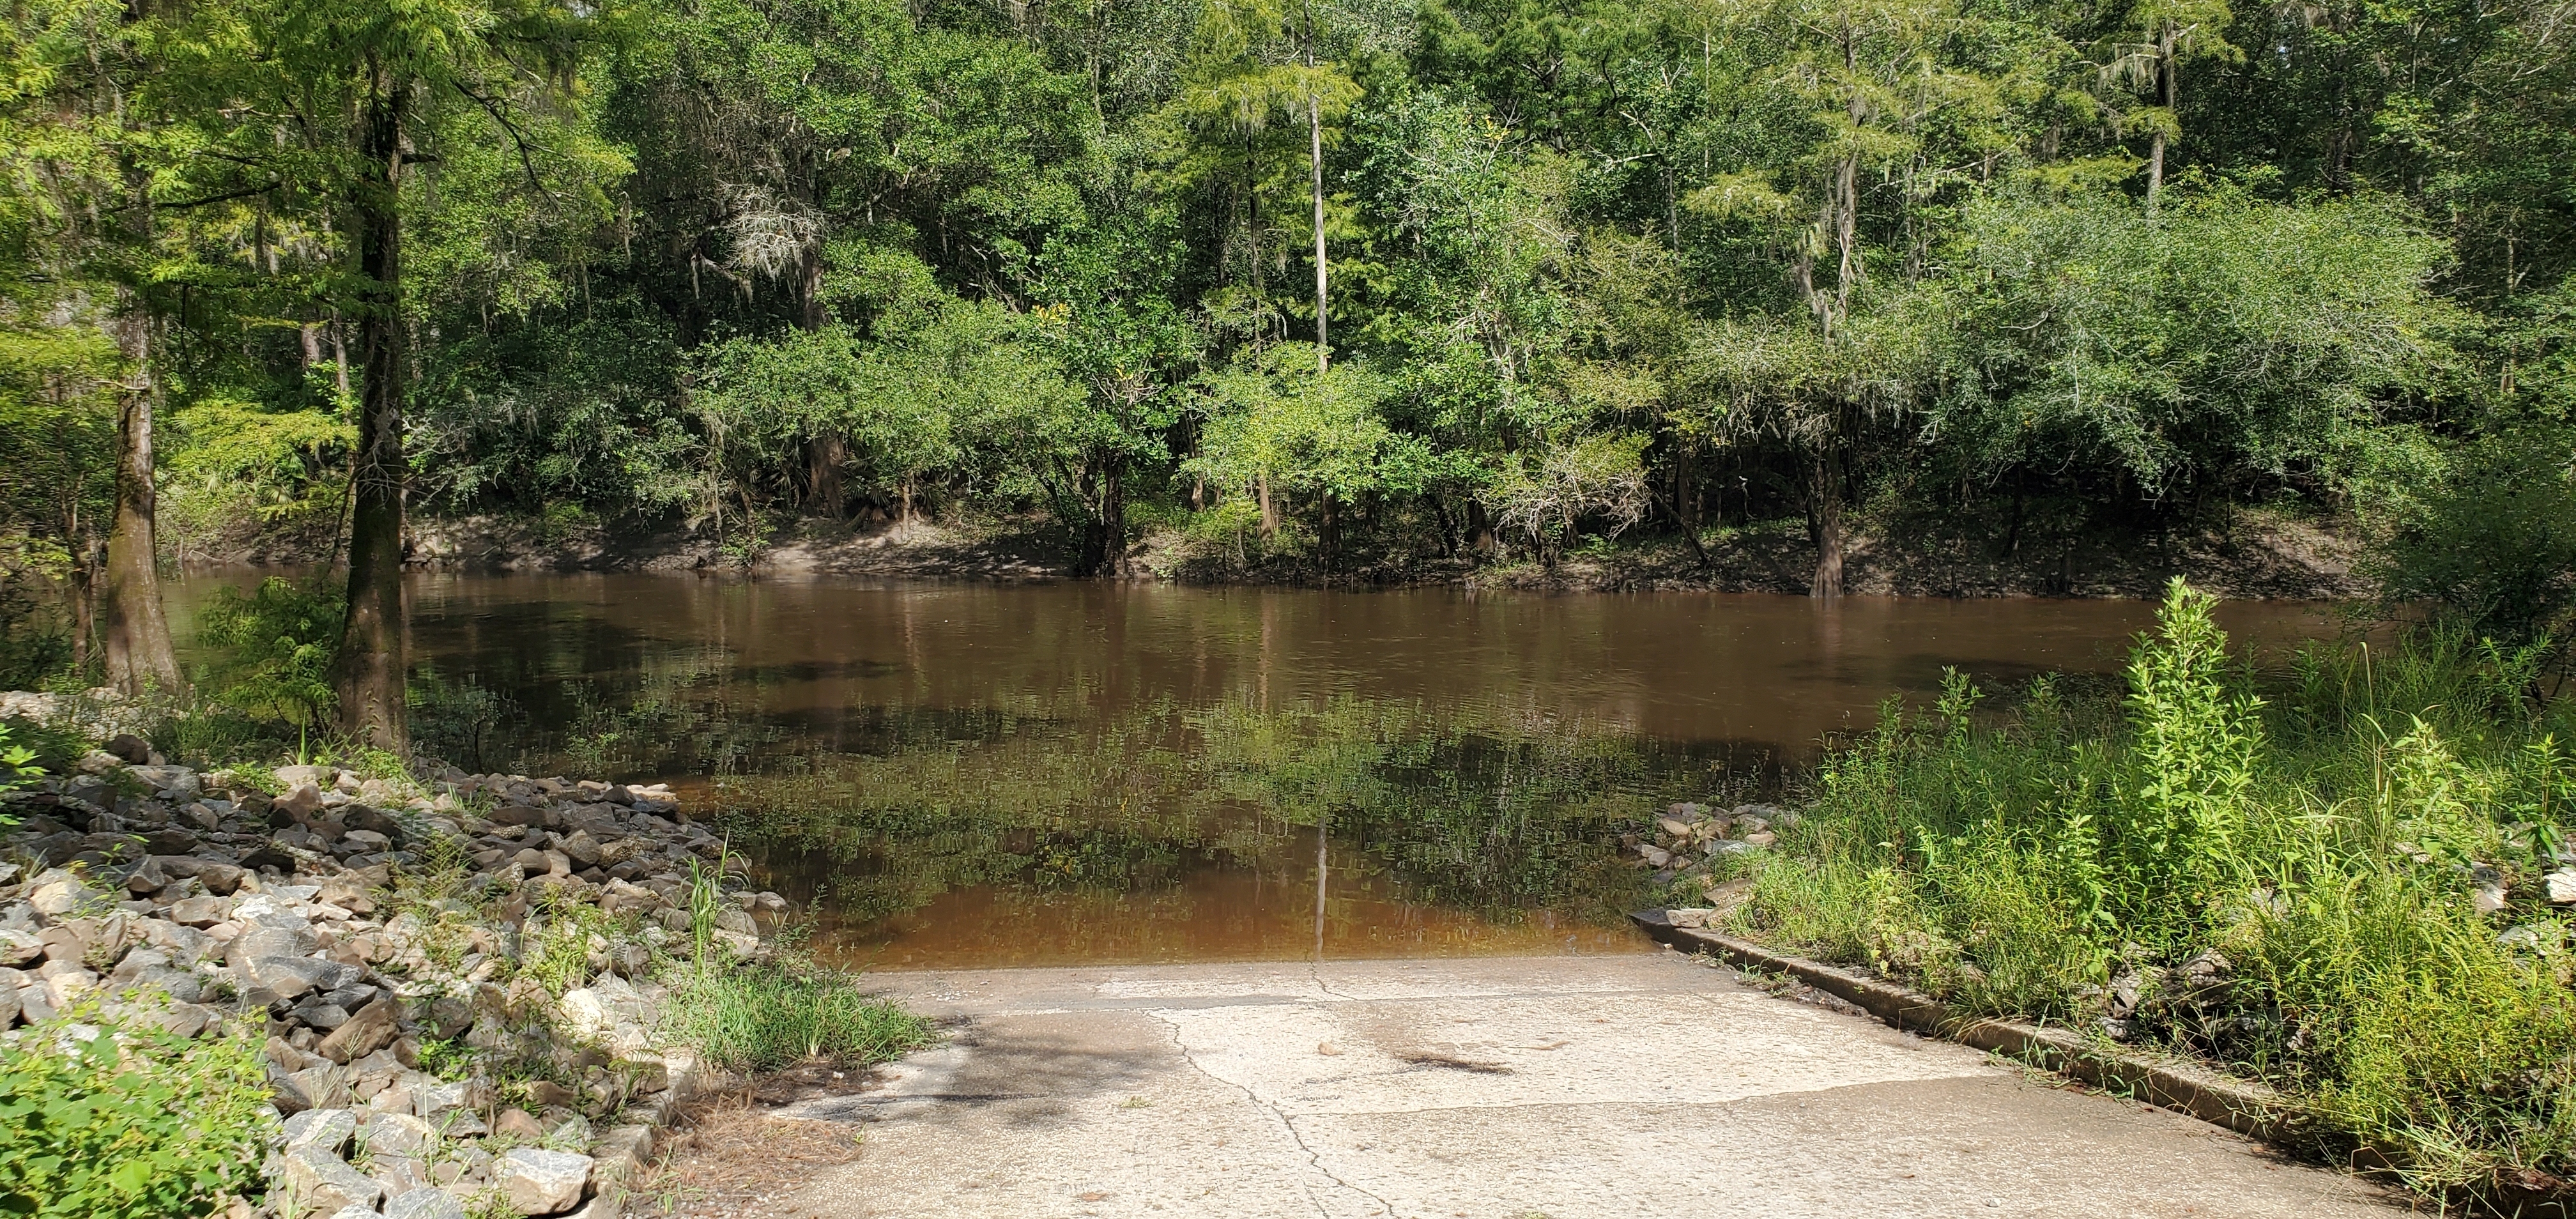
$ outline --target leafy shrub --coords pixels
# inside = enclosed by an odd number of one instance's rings
[[[37,751],[13,742],[9,725],[0,721],[0,793],[25,786],[44,775],[45,769],[37,765]],[[5,811],[0,811],[0,830],[16,825],[19,819]]]
[[[2174,580],[2159,614],[2159,632],[2139,641],[2127,672],[2134,738],[2129,759],[2129,783],[2108,803],[2116,857],[2104,861],[2121,888],[2112,895],[2133,934],[2172,944],[2210,907],[2244,823],[2244,802],[2264,745],[2258,698],[2227,688],[2226,639],[2210,615],[2215,601]]]
[[[930,1042],[929,1024],[892,1003],[867,996],[859,987],[857,976],[832,969],[788,963],[771,963],[735,969],[712,966],[686,966],[671,990],[666,1020],[669,1031],[719,1066],[736,1071],[765,1071],[813,1060],[862,1065],[889,1059]]]
[[[149,1029],[56,1022],[0,1042],[0,1212],[71,1219],[163,1219],[214,1213],[222,1196],[250,1191],[257,1182],[257,1164],[275,1123],[256,1043],[243,1039],[190,1040]]]
[[[2438,477],[2391,498],[2365,567],[2382,584],[2384,596],[2397,605],[2429,605],[2475,634],[2517,643],[2553,635],[2563,640],[2576,624],[2576,532],[2567,525],[2576,513],[2576,432],[2559,429],[2505,434],[2462,448]]]
[[[259,719],[279,721],[303,730],[328,724],[337,700],[329,677],[345,611],[344,598],[321,582],[299,584],[271,576],[246,596],[233,589],[219,589],[200,613],[198,641],[217,654],[198,677],[198,690],[208,702]]]
[[[1738,918],[1745,929],[1824,958],[1867,963],[1981,1012],[2066,1020],[2090,1030],[2217,1058],[2282,1085],[2306,1106],[2328,1151],[2375,1147],[2426,1192],[2479,1191],[2527,1169],[2576,1176],[2576,945],[2546,892],[2576,814],[2576,705],[2534,697],[2535,651],[2466,643],[2459,628],[2418,630],[2395,649],[2316,644],[2294,654],[2268,703],[2210,620],[2208,599],[2176,588],[2153,635],[2138,642],[2121,695],[2069,693],[2055,680],[2036,681],[2012,716],[1978,719],[1964,684],[1953,680],[1934,716],[1917,718],[1891,702],[1876,730],[1829,758],[1775,852],[1747,858],[1753,890]]]

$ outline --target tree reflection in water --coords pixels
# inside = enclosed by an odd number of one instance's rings
[[[885,708],[875,748],[811,752],[794,767],[719,779],[711,796],[727,824],[791,897],[822,897],[824,943],[842,954],[908,964],[1054,960],[1124,960],[1628,947],[1620,918],[1641,897],[1644,878],[1617,857],[1617,835],[1669,800],[1706,798],[1731,783],[1725,749],[1681,747],[1570,719],[1506,716],[1347,696],[1263,710],[1242,702],[1199,708],[1156,705],[1105,722],[1029,716],[964,717]]]

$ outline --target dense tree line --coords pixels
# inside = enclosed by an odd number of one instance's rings
[[[1176,520],[1238,562],[1349,566],[1396,551],[1552,559],[1581,537],[1803,518],[1819,595],[1836,595],[1853,512],[1893,501],[1981,519],[2015,539],[2037,519],[2147,522],[2274,499],[2370,514],[2388,540],[2394,586],[2531,630],[2567,593],[2572,220],[2576,220],[2576,93],[2564,0],[2406,6],[2314,0],[2233,9],[2223,0],[1035,0],[412,0],[14,0],[0,42],[0,476],[15,568],[68,574],[115,679],[175,681],[153,591],[154,528],[322,521],[351,569],[340,686],[348,726],[399,736],[404,514],[569,511],[690,526],[745,544],[786,515],[1024,513],[1061,527],[1081,572],[1121,571],[1137,519]]]

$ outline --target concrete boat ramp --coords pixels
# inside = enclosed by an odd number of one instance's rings
[[[1963,1047],[1897,1032],[1867,1018],[1771,995],[1703,962],[1664,952],[1643,955],[962,971],[873,975],[885,992],[951,1023],[948,1042],[889,1068],[867,1092],[798,1102],[783,1115],[862,1123],[859,1159],[823,1172],[779,1209],[797,1216],[1164,1216],[1449,1219],[1765,1216],[2393,1216],[2407,1207],[2346,1175],[2285,1160],[2256,1144],[2184,1116],[2061,1086]]]

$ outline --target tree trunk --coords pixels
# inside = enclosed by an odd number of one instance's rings
[[[333,672],[341,729],[353,742],[402,754],[408,745],[404,698],[407,669],[402,563],[407,465],[402,445],[405,333],[401,317],[401,213],[403,101],[409,90],[379,68],[363,134],[364,157],[378,175],[352,192],[361,270],[359,333],[363,375],[351,493],[352,505],[346,617]]]
[[[1123,462],[1114,456],[1087,460],[1082,476],[1081,493],[1092,518],[1086,524],[1076,575],[1111,577],[1127,575],[1124,512]]]
[[[73,568],[74,608],[73,665],[82,682],[87,683],[95,632],[95,611],[101,576],[105,565],[104,546],[93,537],[81,539],[79,557]]]
[[[2175,120],[2173,108],[2177,103],[2177,88],[2174,40],[2174,33],[2170,23],[2165,23],[2160,32],[2158,51],[2158,71],[2161,104],[2167,109],[2167,123]],[[2167,136],[2161,125],[2151,138],[2146,205],[2147,214],[2152,217],[2157,213],[2164,176]]]
[[[1845,546],[1843,488],[1837,453],[1827,450],[1817,453],[1810,468],[1807,501],[1809,532],[1818,554],[1809,594],[1818,599],[1837,599],[1844,591],[1843,571]]]
[[[2166,136],[2161,130],[2152,135],[2150,153],[2146,205],[2147,214],[2152,217],[2157,213],[2164,174]]]
[[[825,267],[818,240],[808,244],[803,254],[803,274],[800,284],[801,328],[809,332],[820,330],[826,320],[823,296],[823,288]]]
[[[1672,469],[1673,488],[1670,505],[1676,526],[1695,541],[1700,525],[1698,455],[1697,444],[1687,439],[1681,439],[1675,447]]]
[[[1268,474],[1264,471],[1256,475],[1257,496],[1259,508],[1260,531],[1265,540],[1275,538],[1280,520],[1276,504],[1272,496]]]
[[[839,437],[827,434],[814,437],[808,443],[807,509],[834,520],[842,519],[846,497],[841,483],[840,466],[846,448]]]
[[[1340,529],[1338,497],[1327,491],[1321,498],[1319,510],[1319,547],[1326,571],[1333,570],[1337,565]]]
[[[333,352],[335,389],[340,399],[345,402],[352,395],[344,323],[335,306],[330,327],[330,334]]]
[[[1319,106],[1311,91],[1308,98],[1310,130],[1310,164],[1314,235],[1315,288],[1317,364],[1319,374],[1327,371],[1329,366],[1328,313],[1328,267],[1325,230],[1325,206]],[[1308,67],[1313,67],[1310,47]]]
[[[154,481],[151,323],[146,317],[132,316],[119,326],[128,356],[135,361],[135,380],[119,398],[119,461],[115,482],[115,506],[99,608],[107,683],[131,696],[153,689],[173,693],[181,685],[157,581],[156,496]]]
[[[1495,553],[1497,540],[1489,516],[1483,503],[1471,495],[1467,499],[1465,509],[1466,522],[1465,529],[1467,550],[1480,559],[1490,557]]]

